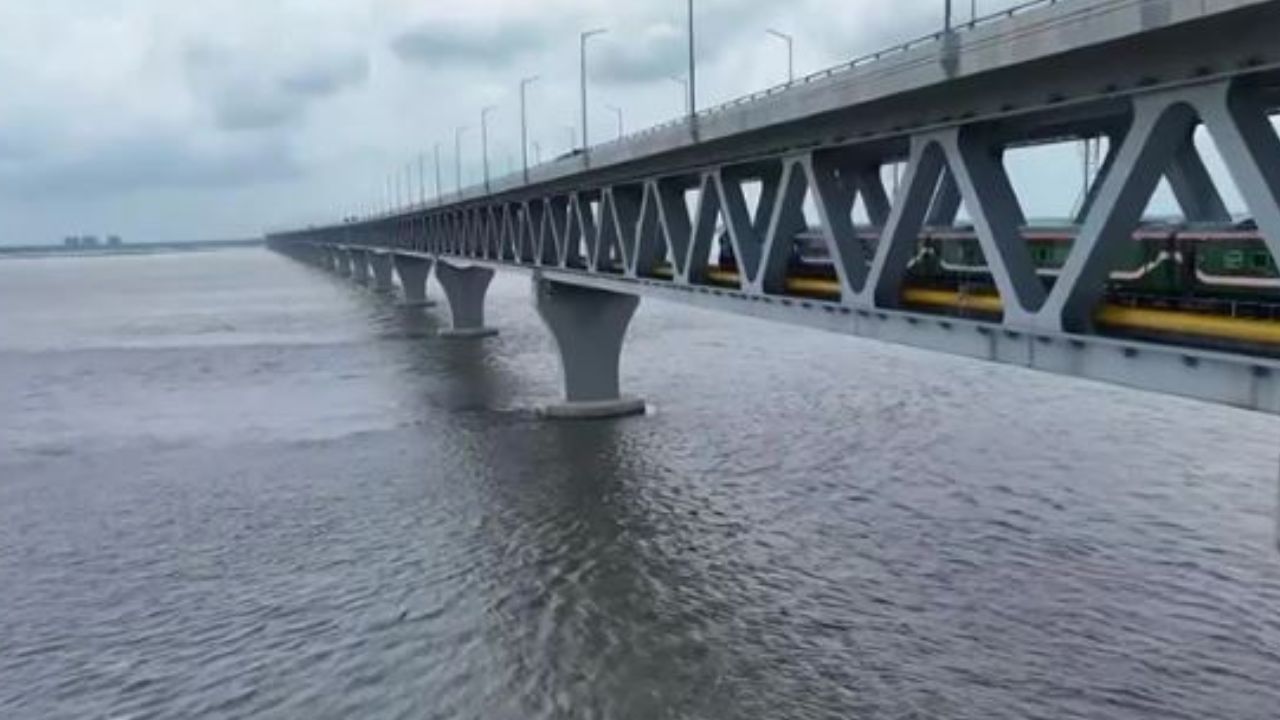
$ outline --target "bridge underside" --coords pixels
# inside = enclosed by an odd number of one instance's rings
[[[273,235],[272,246],[308,257],[324,248],[373,248],[444,263],[534,271],[541,281],[592,289],[579,302],[603,304],[606,297],[639,295],[1271,412],[1280,412],[1280,364],[1273,349],[1224,351],[1177,339],[1157,343],[1112,336],[1099,321],[1111,277],[1162,178],[1168,181],[1188,223],[1230,223],[1224,201],[1196,147],[1196,131],[1211,137],[1272,258],[1280,258],[1280,142],[1269,118],[1280,97],[1280,54],[1273,40],[1280,27],[1280,5],[1272,1],[1104,45],[965,77],[963,65],[986,50],[957,51],[954,38],[944,38],[930,64],[949,81],[789,122],[781,122],[650,157],[592,167],[588,157],[577,174],[355,223]],[[1006,168],[1005,154],[1030,144],[1100,138],[1108,149],[1069,228],[1069,255],[1048,279],[1031,254],[1025,215]],[[924,310],[913,274],[924,232],[954,226],[963,205],[992,287],[984,317]],[[821,278],[797,277],[796,237],[812,230],[824,254]],[[897,190],[885,186],[888,167],[897,168]],[[781,112],[791,106],[781,101],[759,112]],[[819,220],[813,231],[806,212]]]

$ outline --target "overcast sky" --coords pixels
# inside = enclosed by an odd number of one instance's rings
[[[440,142],[446,190],[454,185],[454,129],[464,125],[463,173],[466,183],[479,178],[479,114],[492,104],[490,148],[495,173],[519,167],[518,86],[521,77],[539,75],[529,94],[531,134],[544,159],[565,151],[578,125],[578,32],[587,28],[608,27],[609,33],[592,40],[590,126],[593,141],[617,132],[611,105],[622,109],[628,131],[669,119],[683,111],[682,88],[670,77],[685,73],[684,0],[0,0],[0,243],[57,243],[65,234],[121,234],[129,242],[259,235],[265,228],[334,218],[382,200],[387,176],[410,163],[417,193],[417,153],[426,152],[427,193],[434,188],[432,146]],[[713,103],[777,83],[786,75],[785,45],[765,33],[770,27],[796,36],[796,70],[806,73],[932,30],[941,23],[941,0],[697,0],[700,103]],[[1018,4],[1012,0],[978,0],[981,12]],[[965,16],[969,2],[956,1]]]

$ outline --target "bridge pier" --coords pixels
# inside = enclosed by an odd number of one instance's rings
[[[380,293],[390,293],[394,291],[393,268],[393,258],[392,253],[368,251],[368,258],[372,270],[373,280],[373,289]]]
[[[426,284],[432,268],[432,260],[425,257],[398,253],[393,255],[395,268],[400,280],[404,292],[405,304],[410,306],[423,307],[434,306],[433,302],[427,299],[426,290]]]
[[[552,281],[535,274],[533,284],[536,309],[555,339],[559,352],[565,387],[565,403],[544,407],[542,413],[547,417],[563,419],[598,419],[644,414],[646,404],[640,399],[621,396],[620,392],[619,363],[625,333],[640,301],[638,296],[612,292]]]
[[[368,284],[370,276],[368,258],[368,251],[358,248],[348,248],[348,253],[352,269],[351,274],[352,279],[359,284]]]
[[[439,332],[440,337],[463,338],[478,338],[494,336],[499,331],[484,326],[484,303],[486,293],[495,271],[481,266],[458,267],[441,260],[436,263],[436,276],[447,297],[451,314],[452,327]]]
[[[353,270],[350,254],[344,248],[337,246],[331,246],[330,251],[333,258],[333,264],[334,270],[340,277],[351,277]]]

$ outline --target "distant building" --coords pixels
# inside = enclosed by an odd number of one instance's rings
[[[97,236],[91,235],[87,235],[80,238],[81,247],[88,247],[90,248],[99,246],[99,240]]]
[[[76,248],[80,247],[80,238],[76,236],[69,236],[65,237],[63,242],[65,247],[70,248]]]
[[[120,237],[116,235],[109,235],[107,241],[107,245],[113,247],[117,247],[122,245],[122,241]]]

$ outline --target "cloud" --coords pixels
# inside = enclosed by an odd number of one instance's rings
[[[433,65],[442,63],[460,65],[504,65],[525,54],[533,52],[547,44],[547,37],[534,22],[507,21],[491,26],[448,26],[440,24],[425,24],[396,36],[391,43],[391,50],[400,60],[410,63]]]
[[[296,96],[318,98],[333,95],[347,88],[356,87],[365,83],[369,76],[369,63],[367,57],[363,55],[348,54],[314,59],[310,66],[298,68],[281,78],[279,84],[281,90]]]
[[[332,51],[327,55],[318,49],[311,55],[295,59],[278,56],[268,59],[240,48],[223,47],[197,41],[186,48],[183,57],[188,89],[208,105],[219,129],[230,131],[255,131],[284,126],[299,121],[312,102],[365,84],[369,77],[369,62],[366,55],[354,52]]]
[[[222,188],[293,179],[300,175],[302,169],[285,144],[273,141],[229,142],[202,144],[176,133],[157,130],[139,133],[94,147],[77,149],[25,163],[0,166],[0,186],[5,192],[28,197],[47,194],[83,198],[117,194],[149,189]]]
[[[672,75],[681,75],[686,72],[687,52],[686,30],[667,23],[656,23],[646,27],[638,33],[628,33],[625,42],[610,43],[600,48],[600,57],[592,66],[592,78],[600,82],[634,83],[648,82]]]

